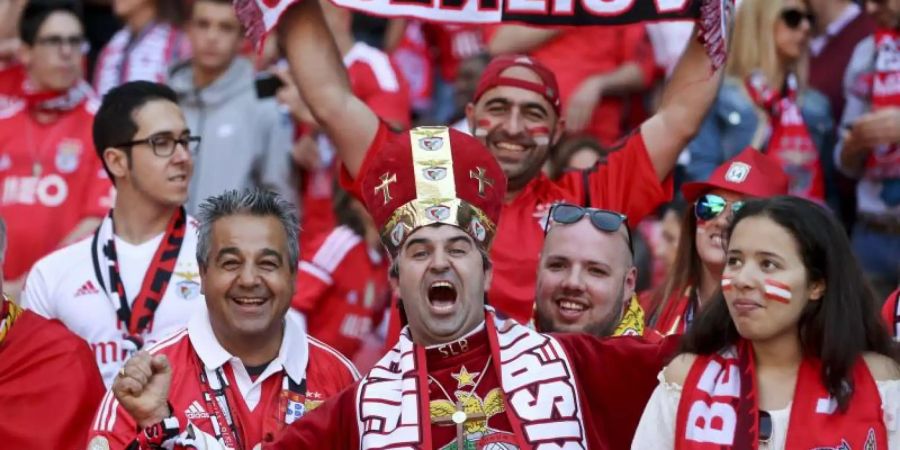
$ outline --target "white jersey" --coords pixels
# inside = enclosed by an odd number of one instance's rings
[[[47,255],[35,264],[27,278],[21,301],[23,306],[49,319],[58,319],[69,329],[88,342],[94,352],[95,358],[106,386],[111,386],[115,376],[129,356],[136,351],[135,345],[125,338],[126,333],[118,318],[119,298],[108,296],[102,287],[95,270],[92,255],[92,235],[85,239]],[[183,243],[171,278],[161,303],[155,313],[151,328],[142,336],[145,347],[154,344],[170,334],[184,328],[193,314],[206,308],[204,297],[200,292],[200,277],[196,260],[197,232],[196,221],[188,216]],[[123,245],[117,237],[116,246],[121,274],[129,304],[133,303],[156,248],[161,239],[161,235],[141,245]]]

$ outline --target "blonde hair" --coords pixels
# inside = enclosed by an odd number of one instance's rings
[[[793,67],[782,67],[777,54],[774,33],[776,21],[780,20],[780,14],[784,7],[784,0],[743,0],[736,14],[732,45],[725,70],[727,75],[741,80],[746,79],[754,70],[760,70],[771,83],[783,80],[787,73],[792,71],[796,74],[801,87],[807,86],[808,76],[808,52],[804,52]],[[772,85],[773,88],[781,87]]]

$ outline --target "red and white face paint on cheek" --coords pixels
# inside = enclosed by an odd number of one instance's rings
[[[474,136],[478,138],[485,138],[494,127],[495,125],[491,120],[487,119],[478,119],[476,122],[476,126],[473,132]]]
[[[540,146],[544,146],[549,145],[550,141],[550,130],[547,126],[540,126],[526,127],[526,131],[536,145]]]
[[[790,303],[792,295],[790,287],[786,284],[770,279],[764,279],[765,297],[770,300],[786,304]]]
[[[729,292],[734,289],[733,288],[733,279],[730,277],[724,277],[723,275],[721,282],[721,287],[723,292]]]

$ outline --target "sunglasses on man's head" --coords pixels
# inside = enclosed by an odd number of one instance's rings
[[[741,200],[729,202],[723,197],[715,194],[705,194],[698,199],[695,204],[694,211],[696,218],[701,221],[709,221],[714,219],[724,212],[730,203],[732,214],[736,214],[744,204],[745,202]]]
[[[556,204],[551,208],[549,220],[545,224],[544,234],[547,234],[551,221],[562,224],[572,224],[580,221],[583,217],[588,216],[593,226],[598,230],[611,233],[618,231],[620,227],[624,226],[626,231],[629,248],[633,256],[634,253],[630,229],[627,224],[627,216],[617,212],[594,208],[586,208],[570,204]]]
[[[811,13],[794,8],[788,8],[781,11],[781,18],[788,27],[792,29],[797,29],[801,24],[801,22],[805,19],[811,27],[815,22],[815,16]]]

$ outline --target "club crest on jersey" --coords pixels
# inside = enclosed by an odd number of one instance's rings
[[[88,450],[109,450],[110,448],[108,440],[102,436],[96,436],[89,442],[88,446]]]
[[[429,168],[422,169],[422,171],[424,178],[430,181],[439,181],[447,177],[447,169],[444,167],[427,167]]]
[[[80,156],[83,150],[83,146],[80,140],[74,139],[64,139],[58,144],[55,160],[56,169],[61,173],[72,173],[77,169],[80,161]]]
[[[436,221],[442,221],[447,219],[450,215],[450,208],[442,205],[434,206],[426,208],[425,213],[429,219]]]
[[[184,279],[175,284],[182,299],[189,300],[196,298],[200,292],[200,284],[193,279],[199,277],[199,273],[195,272],[176,272],[174,274]]]
[[[442,148],[444,143],[442,137],[438,136],[427,136],[419,139],[419,145],[421,149],[428,151],[436,151]]]
[[[748,164],[741,162],[732,162],[727,171],[725,175],[725,180],[729,182],[736,183],[741,183],[745,181],[750,172],[751,168]]]
[[[305,403],[293,400],[288,400],[285,415],[285,423],[289,425],[295,421],[303,416],[306,410]]]

